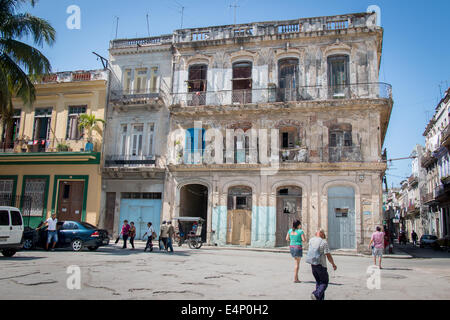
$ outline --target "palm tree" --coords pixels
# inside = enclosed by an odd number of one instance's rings
[[[40,76],[50,73],[51,69],[50,61],[36,48],[19,40],[26,38],[30,38],[35,46],[42,47],[44,43],[51,46],[55,40],[56,31],[46,20],[36,17],[28,13],[20,13],[18,12],[22,5],[29,4],[34,7],[38,0],[0,0],[0,114],[2,118],[4,126],[12,128],[12,118],[13,110],[12,99],[16,97],[21,99],[25,105],[31,105],[34,101],[36,97],[35,88],[33,84],[33,80],[39,79]],[[7,145],[11,142],[12,131],[8,129],[6,140]]]
[[[79,121],[78,126],[80,130],[86,129],[87,131],[87,137],[88,141],[93,143],[92,138],[93,131],[95,131],[101,136],[103,132],[101,126],[100,128],[99,123],[105,124],[105,121],[102,119],[96,118],[96,116],[91,113],[89,114],[81,114],[79,118]]]

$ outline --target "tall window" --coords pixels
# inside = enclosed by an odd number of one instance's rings
[[[151,123],[149,125],[149,140],[148,155],[153,155],[154,153],[154,149],[153,151],[154,145],[154,125],[155,124]]]
[[[297,101],[298,73],[298,59],[294,59],[286,59],[280,60],[279,65],[279,90],[278,95],[279,101]]]
[[[346,55],[337,55],[328,57],[328,82],[330,93],[335,98],[341,97],[345,97],[348,92],[349,78],[349,57]]]
[[[126,155],[127,142],[127,138],[128,124],[127,126],[126,124],[121,126],[121,133],[120,137],[121,149],[121,155]]]
[[[137,69],[136,72],[134,87],[134,89],[135,93],[139,94],[140,93],[144,93],[146,92],[147,82],[147,69]]]
[[[143,154],[143,147],[142,149],[143,143],[143,137],[144,125],[142,124],[136,124],[132,126],[131,147],[131,155],[134,156],[142,156]]]
[[[188,164],[198,164],[202,162],[202,158],[205,145],[205,129],[191,128],[187,130],[186,135],[185,153],[185,157],[184,161]]]
[[[158,91],[157,85],[158,73],[158,69],[157,67],[153,67],[151,68],[150,81],[150,92],[153,93],[157,93]]]
[[[251,92],[252,84],[252,62],[238,62],[233,64],[233,84],[232,103],[252,103],[252,90]]]
[[[85,106],[70,106],[69,108],[68,119],[66,137],[67,140],[77,140],[81,139],[83,133],[79,128],[78,123],[79,125],[79,118],[81,114],[85,114],[86,112],[87,107]]]
[[[35,113],[33,133],[33,152],[44,152],[46,148],[47,143],[50,138],[51,126],[51,122],[52,108],[43,108],[39,109],[35,109]]]
[[[329,129],[329,151],[330,161],[332,162],[349,160],[350,158],[354,159],[358,159],[359,155],[353,153],[355,152],[354,148],[350,148],[353,146],[352,135],[352,128],[350,124],[340,124],[335,126],[334,126]]]
[[[130,92],[131,88],[132,72],[132,70],[131,69],[126,69],[124,73],[124,89],[125,93],[132,93]]]
[[[12,126],[8,128],[8,124],[3,128],[2,141],[5,142],[9,139],[9,141],[11,144],[11,146],[6,146],[6,148],[12,147],[14,145],[14,141],[19,137],[20,122],[21,114],[21,110],[16,108],[13,112],[12,122]]]
[[[193,65],[189,67],[188,84],[188,92],[193,93],[190,97],[188,101],[188,105],[192,106],[205,105],[206,103],[206,97],[205,93],[207,89],[207,65]]]

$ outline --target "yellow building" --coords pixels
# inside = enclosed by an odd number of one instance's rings
[[[89,71],[63,72],[44,77],[42,83],[36,84],[37,99],[32,106],[26,106],[18,99],[13,101],[14,110],[13,121],[8,125],[2,122],[0,126],[2,140],[0,154],[0,205],[12,205],[22,208],[25,224],[34,227],[55,211],[59,220],[68,220],[83,221],[97,225],[99,220],[101,185],[100,163],[101,159],[102,137],[101,133],[93,132],[92,143],[88,142],[87,130],[80,130],[78,124],[81,113],[92,114],[98,119],[104,119],[106,101],[108,72],[103,70]],[[99,123],[102,129],[104,124]]]

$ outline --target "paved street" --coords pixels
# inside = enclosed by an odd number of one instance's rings
[[[133,251],[123,250],[116,246],[111,245],[96,252],[85,251],[77,253],[64,250],[52,252],[36,251],[20,252],[13,258],[0,258],[1,271],[0,276],[0,299],[181,299],[309,299],[314,283],[309,266],[302,260],[300,276],[302,283],[297,284],[293,283],[293,262],[288,254],[282,253],[216,249],[207,247],[199,250],[191,250],[186,247],[176,248],[176,253],[170,254],[163,252],[144,253],[141,249]],[[366,285],[367,278],[366,269],[372,262],[371,257],[343,256],[334,256],[339,269],[330,275],[331,284],[327,291],[327,299],[450,299],[450,255],[445,257],[430,259],[385,259],[384,268],[381,272],[381,290],[369,290]],[[81,270],[81,290],[67,290],[66,281],[69,276],[66,272],[69,265],[78,265]]]

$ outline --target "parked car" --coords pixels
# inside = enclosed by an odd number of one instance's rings
[[[434,242],[438,239],[437,236],[431,235],[422,235],[420,239],[420,248],[424,248],[426,246],[433,246]]]
[[[11,257],[19,250],[23,247],[23,236],[24,232],[23,221],[21,213],[19,209],[14,207],[0,206],[0,249],[2,253],[5,257]]]
[[[433,245],[433,248],[437,250],[445,250],[450,251],[450,235],[447,235],[443,237],[438,239],[437,239]]]
[[[86,222],[66,221],[56,223],[57,225],[58,241],[56,245],[57,248],[70,248],[74,251],[79,251],[86,247],[92,251],[96,250],[101,246],[105,246],[109,244],[109,238],[107,230],[100,229]],[[35,248],[45,248],[47,240],[47,226],[46,226],[38,230],[34,229],[24,233],[24,249],[29,250]]]

